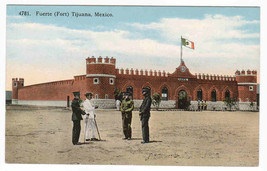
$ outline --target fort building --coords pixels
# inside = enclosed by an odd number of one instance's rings
[[[241,71],[237,70],[234,76],[227,76],[207,74],[192,74],[183,60],[173,73],[166,73],[165,71],[128,69],[120,69],[116,68],[116,59],[107,57],[103,58],[101,56],[97,58],[93,57],[86,58],[86,74],[76,76],[72,79],[24,86],[24,78],[12,78],[12,104],[36,105],[57,106],[69,106],[72,99],[74,98],[72,92],[80,92],[82,97],[87,92],[93,92],[93,103],[97,104],[100,108],[115,108],[114,92],[115,88],[124,91],[131,91],[136,107],[140,106],[143,98],[142,93],[142,88],[146,87],[150,88],[151,94],[156,93],[160,93],[162,98],[160,108],[178,108],[183,109],[184,105],[181,96],[191,101],[191,108],[196,110],[199,99],[207,102],[208,110],[222,110],[226,108],[224,101],[227,97],[235,99],[238,102],[236,108],[240,110],[247,110],[251,108],[256,109],[257,95],[257,71],[253,70]]]

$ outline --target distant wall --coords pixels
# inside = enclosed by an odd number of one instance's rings
[[[18,99],[17,104],[22,105],[29,105],[44,106],[54,106],[63,107],[67,107],[67,101],[54,101],[38,100],[19,100]]]
[[[81,95],[86,93],[86,81],[85,76],[78,76],[73,80],[68,80],[53,82],[34,85],[27,86],[23,87],[18,90],[18,99],[21,100],[25,100],[30,101],[34,100],[47,101],[65,101],[67,100],[67,96],[69,96],[71,101],[73,99],[73,95],[72,92],[76,91],[80,91]]]
[[[16,100],[18,101],[14,102],[15,104],[24,105],[28,105],[45,106],[54,106],[63,107],[67,107],[67,101],[60,101],[42,100]],[[115,100],[113,99],[92,99],[92,103],[98,106],[99,108],[104,109],[111,109],[115,108]],[[70,100],[70,104],[71,106],[71,101],[73,100]]]
[[[256,102],[253,102],[253,107],[251,107],[250,102],[239,102],[234,106],[233,105],[232,110],[241,110],[241,111],[245,110],[249,110],[256,111],[257,109],[257,107]],[[225,104],[223,101],[219,101],[215,102],[208,101],[206,102],[207,104],[207,110],[227,110],[225,109],[229,110],[229,109]],[[191,109],[193,110],[197,110],[198,108],[198,102],[196,101],[191,101]]]

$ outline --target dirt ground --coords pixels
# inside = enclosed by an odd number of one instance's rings
[[[182,166],[186,165],[193,166],[258,166],[259,158],[259,112],[213,112],[209,111],[199,112],[163,111],[152,111],[150,122],[150,140],[153,142],[146,144],[141,144],[141,127],[137,111],[133,113],[132,127],[133,133],[133,140],[122,140],[123,135],[122,130],[121,115],[119,111],[111,110],[97,110],[97,121],[102,141],[94,142],[90,142],[77,146],[73,146],[71,142],[72,130],[71,111],[59,108],[37,108],[14,106],[7,106],[6,115],[6,163],[31,163],[54,164],[89,164],[100,165],[104,164],[117,165],[173,165]],[[83,131],[84,121],[80,122],[82,127],[80,140],[83,144],[84,129]]]

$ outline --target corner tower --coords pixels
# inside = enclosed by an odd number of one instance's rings
[[[22,78],[17,79],[19,78],[12,78],[12,104],[17,104],[18,102],[18,95],[19,97],[18,92],[19,88],[23,87],[24,85],[24,79]]]
[[[257,100],[257,71],[253,70],[254,71],[247,70],[247,72],[244,71],[246,70],[242,70],[241,73],[238,69],[235,73],[237,83],[238,87],[239,101],[244,102],[256,102]]]
[[[112,57],[110,59],[109,57],[103,58],[100,56],[96,59],[93,55],[90,59],[89,56],[86,60],[86,75],[88,88],[88,91],[92,92],[95,99],[113,99],[113,94],[115,86],[116,75],[116,71],[115,67],[116,63],[116,59]]]

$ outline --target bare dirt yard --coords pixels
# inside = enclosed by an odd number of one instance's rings
[[[150,140],[153,142],[146,144],[141,144],[141,124],[138,116],[138,112],[133,112],[132,128],[133,136],[133,140],[123,140],[121,117],[121,112],[113,110],[97,110],[97,121],[102,141],[88,142],[78,146],[73,146],[71,141],[72,131],[71,111],[61,108],[42,108],[19,106],[7,106],[6,115],[6,163],[31,163],[54,164],[89,164],[100,165],[104,164],[119,165],[175,165],[182,166],[186,165],[195,166],[258,166],[259,158],[259,112],[215,112],[209,111],[197,112],[165,111],[152,111],[151,117],[149,122],[150,126]],[[84,122],[81,120],[81,131],[80,142],[83,143],[84,129],[83,131]]]

